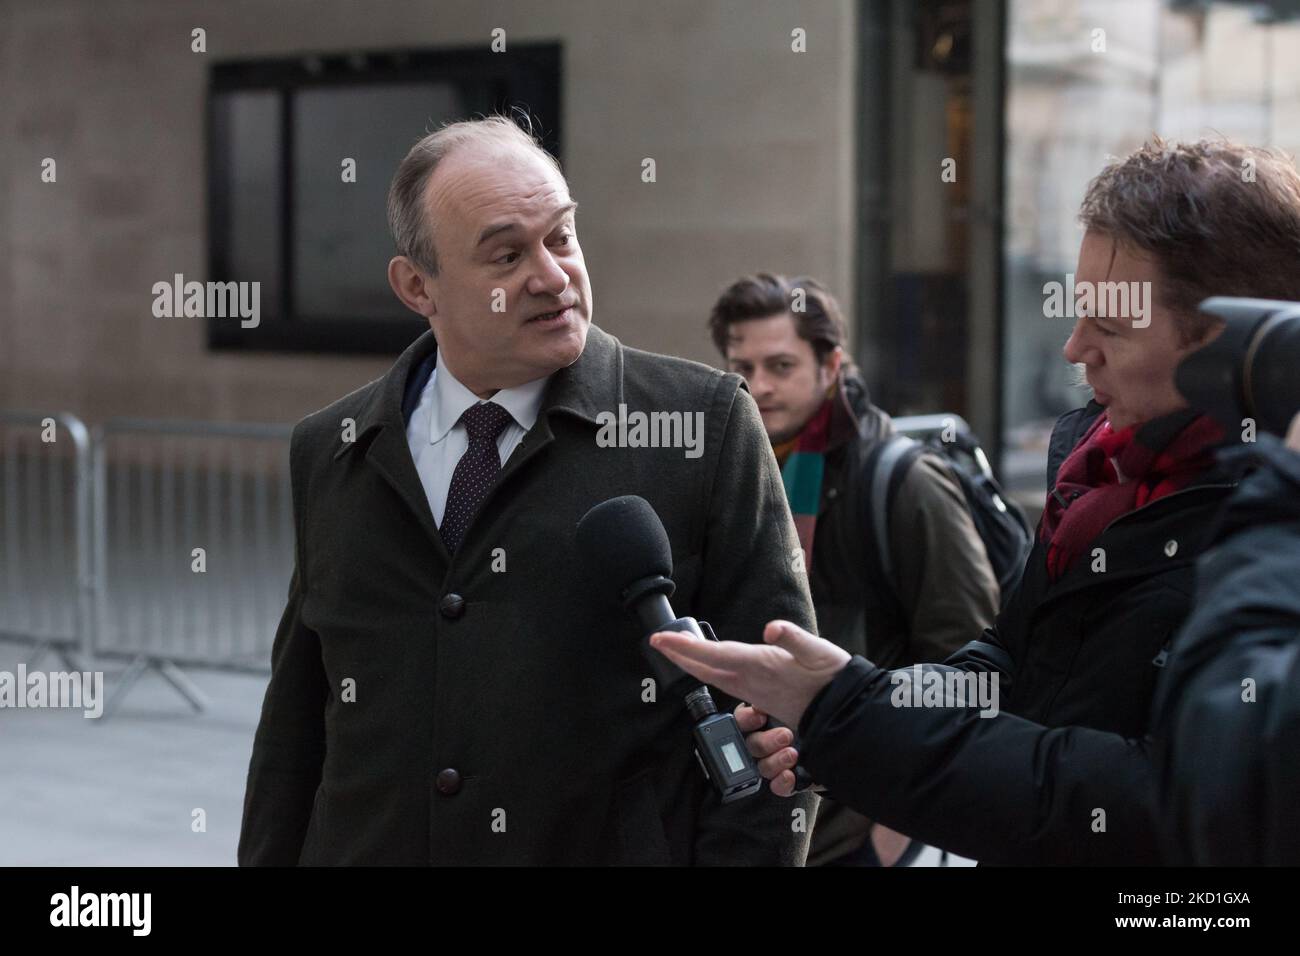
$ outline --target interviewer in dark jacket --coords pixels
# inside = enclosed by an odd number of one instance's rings
[[[1169,862],[1184,864],[1233,865],[1300,865],[1300,418],[1296,416],[1285,447],[1273,436],[1261,436],[1256,449],[1246,445],[1232,451],[1232,458],[1250,458],[1257,467],[1230,498],[1212,539],[1213,548],[1198,562],[1198,605],[1171,648],[1169,665],[1159,685],[1155,701],[1154,748]]]
[[[1047,507],[1020,586],[993,627],[942,664],[888,671],[788,623],[769,623],[764,638],[778,646],[710,645],[657,634],[653,642],[679,664],[758,708],[738,712],[760,766],[778,792],[791,792],[796,759],[838,800],[913,838],[989,863],[1150,864],[1162,859],[1149,736],[1152,695],[1171,640],[1192,608],[1195,560],[1205,547],[1205,531],[1232,487],[1215,469],[1211,452],[1223,436],[1211,421],[1188,410],[1172,379],[1177,362],[1216,333],[1196,304],[1213,293],[1294,300],[1300,286],[1294,258],[1300,246],[1300,175],[1287,157],[1219,142],[1169,146],[1157,140],[1103,171],[1088,189],[1081,215],[1086,228],[1076,274],[1080,316],[1063,354],[1084,368],[1096,401],[1058,421],[1049,450]],[[1146,314],[1099,309],[1102,284],[1119,282],[1148,295]],[[798,753],[786,728],[758,732],[765,711],[801,733]],[[981,692],[976,706],[961,706],[974,688]],[[1250,165],[1258,177],[1247,182],[1240,173]]]

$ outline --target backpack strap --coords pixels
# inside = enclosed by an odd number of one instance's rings
[[[886,439],[874,456],[874,463],[870,468],[870,480],[865,483],[869,496],[867,512],[870,516],[871,526],[879,566],[892,590],[894,586],[894,571],[890,546],[889,523],[890,499],[906,470],[917,457],[921,448],[920,443],[905,435],[895,434]]]

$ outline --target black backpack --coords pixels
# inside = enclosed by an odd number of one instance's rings
[[[896,593],[892,556],[890,552],[888,519],[897,490],[913,463],[923,454],[929,451],[946,464],[962,490],[977,532],[983,542],[999,586],[1003,607],[1019,580],[1034,539],[1021,507],[1006,498],[976,437],[959,416],[948,414],[895,419],[895,433],[879,442],[865,462],[867,505],[863,510],[869,525],[866,540],[875,542],[875,554],[885,579]],[[908,432],[925,436],[921,441],[909,436]]]

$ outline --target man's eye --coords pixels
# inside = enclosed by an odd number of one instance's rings
[[[569,242],[572,237],[571,234],[565,233],[557,239],[556,244],[558,245],[567,246]]]
[[[518,253],[512,252],[504,255],[494,260],[494,263],[504,265],[512,264],[514,258],[517,258]]]

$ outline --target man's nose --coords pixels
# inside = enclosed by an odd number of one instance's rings
[[[560,296],[568,287],[570,280],[568,273],[562,268],[550,251],[545,250],[538,261],[538,266],[533,276],[529,278],[528,291],[533,295],[549,295],[555,297]]]
[[[1083,318],[1078,318],[1069,338],[1063,348],[1062,353],[1067,362],[1075,364],[1097,365],[1100,354],[1088,337],[1087,320]]]

